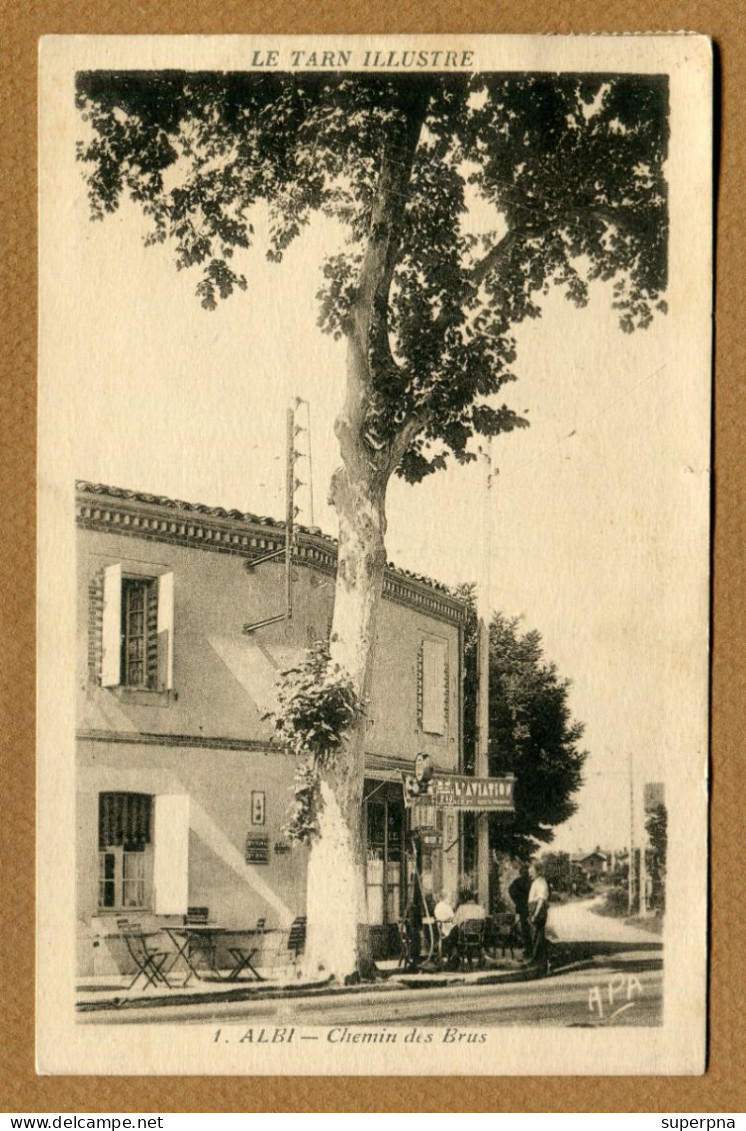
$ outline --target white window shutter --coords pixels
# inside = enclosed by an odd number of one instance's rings
[[[444,734],[446,718],[445,711],[445,695],[447,649],[444,641],[425,640],[422,645],[422,730],[428,733]]]
[[[101,684],[105,687],[118,686],[121,680],[121,651],[122,615],[121,611],[122,589],[122,572],[121,563],[106,567],[104,573],[103,596]]]
[[[188,901],[189,831],[189,796],[185,794],[172,795],[162,794],[155,797],[153,882],[154,894],[154,910],[156,914],[171,915],[186,915]]]
[[[171,690],[173,686],[173,631],[174,609],[174,575],[172,571],[158,577],[158,604],[157,623],[158,645],[158,690]]]

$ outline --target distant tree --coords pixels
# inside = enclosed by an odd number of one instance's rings
[[[572,719],[567,700],[571,681],[560,676],[555,664],[546,659],[540,632],[520,633],[520,620],[496,612],[490,626],[489,729],[489,769],[490,775],[515,774],[515,814],[492,814],[490,818],[490,848],[515,858],[528,859],[540,844],[552,842],[555,827],[568,819],[578,808],[572,798],[582,783],[582,770],[587,754],[578,747],[585,727]],[[477,632],[473,586],[465,585],[455,590],[473,606],[465,637],[464,740],[466,769],[474,771],[476,746]],[[471,853],[471,844],[467,844],[467,861]],[[466,839],[471,840],[472,821]]]
[[[554,892],[567,892],[571,890],[573,878],[573,868],[570,856],[567,852],[547,852],[542,857],[545,877],[550,886],[550,890]]]
[[[414,484],[448,463],[474,460],[473,439],[522,428],[527,422],[500,398],[506,384],[515,379],[516,326],[541,315],[541,296],[558,287],[575,305],[585,306],[593,280],[613,281],[613,304],[624,332],[649,325],[656,311],[665,311],[668,229],[667,189],[664,171],[668,140],[668,88],[666,76],[537,73],[435,74],[159,71],[78,73],[77,104],[82,117],[79,157],[84,166],[93,219],[102,220],[129,197],[151,223],[146,243],[171,245],[177,268],[197,272],[196,295],[208,311],[237,291],[251,292],[249,252],[262,229],[255,216],[270,217],[264,255],[277,263],[316,214],[332,218],[347,237],[343,250],[331,247],[322,267],[318,320],[322,330],[346,341],[345,392],[334,426],[341,456],[329,488],[339,524],[338,564],[329,663],[363,704],[368,694],[378,611],[386,568],[387,488],[394,474]],[[343,977],[362,963],[367,915],[362,824],[366,713],[355,711],[334,757],[301,759],[306,826],[309,830],[307,962]],[[564,810],[548,801],[568,788],[550,769],[528,772],[533,753],[514,744],[504,757],[522,768],[524,847]],[[479,231],[469,219],[472,205],[480,209]],[[536,789],[552,782],[537,809]]]
[[[646,828],[650,843],[650,857],[652,888],[652,902],[654,907],[665,910],[667,842],[667,810],[665,804],[659,804],[651,812],[646,821]]]

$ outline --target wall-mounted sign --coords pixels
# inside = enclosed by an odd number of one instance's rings
[[[259,836],[252,834],[248,834],[246,838],[245,849],[245,863],[253,865],[263,865],[269,863],[269,838],[265,836]]]
[[[419,843],[422,848],[430,849],[442,847],[443,839],[442,835],[439,830],[431,828],[422,828],[418,830]]]
[[[265,811],[266,795],[264,791],[252,791],[251,796],[251,823],[254,825],[264,825],[265,821]]]
[[[422,805],[471,811],[514,811],[514,788],[515,780],[513,776],[489,778],[480,778],[464,775],[440,776],[435,774],[428,783],[418,782],[412,775],[403,775],[405,805],[413,807]]]

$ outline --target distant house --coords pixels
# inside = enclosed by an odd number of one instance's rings
[[[609,873],[611,866],[611,855],[601,851],[599,847],[590,853],[580,856],[573,857],[573,863],[580,867],[580,868],[589,880],[597,879],[601,876]]]

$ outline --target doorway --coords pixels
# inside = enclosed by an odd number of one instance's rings
[[[405,815],[401,785],[371,780],[365,782],[366,812],[366,881],[372,958],[384,958],[397,955],[399,946],[398,922],[402,918],[406,897],[404,867]]]

